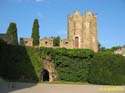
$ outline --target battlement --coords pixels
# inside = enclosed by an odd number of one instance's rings
[[[4,34],[0,34],[0,39],[1,39],[7,43],[7,44],[14,45],[13,38],[13,36],[11,35]]]
[[[95,14],[90,11],[86,11],[85,15],[83,15],[79,12],[81,11],[75,11],[73,15],[68,15],[68,40],[73,41],[73,45],[69,47],[78,48],[85,48],[94,50],[95,52],[98,51],[98,47],[97,32],[97,18]]]
[[[69,14],[68,15],[69,18],[74,16],[78,16],[76,17],[80,16],[84,16],[85,18],[85,16],[96,17],[96,14],[92,13],[91,11],[87,11],[86,10],[85,15],[82,15],[80,11],[78,10],[76,11],[75,11],[73,15]]]
[[[20,38],[20,45],[25,46],[33,46],[33,39],[31,38]]]
[[[90,11],[86,11],[85,15],[83,15],[79,12],[81,11],[75,11],[73,15],[68,14],[68,38],[66,39],[60,40],[60,46],[57,48],[61,47],[59,48],[68,48],[72,49],[77,48],[87,49],[91,49],[96,52],[98,51],[98,46],[97,29],[97,21],[96,23],[97,19],[95,18],[97,18],[95,14],[94,14]],[[49,38],[47,39],[40,39],[40,44],[39,46],[45,47],[49,47],[56,48],[53,45],[53,39]],[[21,44],[23,45],[30,46],[28,45],[32,46],[32,44],[33,40],[28,38],[27,40],[26,38],[24,39],[25,38],[21,39]]]

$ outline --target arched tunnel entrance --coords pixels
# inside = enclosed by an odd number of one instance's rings
[[[41,73],[41,79],[44,83],[44,81],[49,81],[49,74],[48,70],[44,69],[43,69]]]

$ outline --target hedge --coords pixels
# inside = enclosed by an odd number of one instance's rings
[[[47,57],[45,56],[50,56],[52,60],[50,61],[53,62],[55,64],[55,68],[57,71],[59,80],[79,82],[87,82],[95,84],[115,85],[125,85],[125,57],[124,57],[120,55],[115,55],[111,53],[105,52],[94,53],[93,51],[86,49],[64,49],[66,48],[58,49],[48,48],[40,47],[42,48],[31,47],[15,46],[7,45],[2,41],[0,41],[0,43],[4,43],[5,44],[0,44],[0,76],[1,76],[5,79],[9,80],[20,81],[38,82],[40,80],[40,76],[41,70],[43,67],[42,61]]]
[[[40,77],[39,78],[40,74],[39,76],[42,67],[42,63],[41,63],[39,55],[40,55],[38,51],[40,50],[36,48],[27,47],[19,46],[4,45],[6,46],[0,46],[0,74],[4,79],[18,81],[30,81],[35,82],[39,81]]]
[[[78,81],[77,82],[79,81],[84,82],[84,81],[86,82],[88,77],[88,73],[89,65],[90,64],[89,61],[94,55],[94,52],[92,50],[84,49],[64,49],[66,48],[59,49],[45,48],[41,48],[40,51],[41,51],[41,55],[44,55],[42,56],[46,55],[46,54],[51,56],[51,58],[53,61],[56,67],[57,73],[58,71],[58,76],[59,80],[70,81],[76,81],[74,82]]]
[[[89,68],[89,73],[88,82],[96,84],[114,85],[125,85],[125,57],[124,57],[120,55],[109,54],[101,53],[97,53],[91,61],[91,64]]]
[[[82,82],[86,82],[88,77],[88,71],[89,67],[88,69],[89,62],[87,62],[84,60],[78,59],[74,59],[63,56],[64,57],[59,57],[55,60],[58,73],[59,79],[62,80],[66,81],[70,81],[79,82],[77,81]]]

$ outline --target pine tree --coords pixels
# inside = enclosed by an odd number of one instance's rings
[[[17,30],[16,23],[11,22],[9,25],[8,29],[7,30],[6,34],[14,36],[13,37],[13,43],[14,45],[18,45],[18,41]]]
[[[32,36],[31,36],[33,39],[33,45],[35,46],[39,45],[39,37],[40,39],[39,32],[39,24],[38,19],[35,19],[33,25],[32,32]]]

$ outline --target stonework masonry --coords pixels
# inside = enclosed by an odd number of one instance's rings
[[[0,39],[4,40],[7,44],[9,44],[14,45],[13,38],[13,36],[11,35],[4,34],[0,34]]]
[[[97,19],[96,15],[89,11],[87,11],[85,16],[82,16],[80,12],[81,11],[76,11],[72,17],[72,15],[68,15],[68,36],[67,40],[64,40],[60,41],[65,43],[61,43],[61,46],[59,47],[72,48],[76,48],[91,49],[95,51],[96,53],[98,50],[98,45],[97,30]]]
[[[75,15],[68,15],[68,25],[67,23],[68,29],[68,35],[67,39],[64,39],[60,40],[60,46],[58,47],[63,48],[68,48],[73,49],[75,48],[78,49],[76,48],[80,49],[78,48],[85,49],[90,49],[96,52],[98,51],[98,43],[97,28],[97,19],[96,15],[91,12],[92,11],[87,11],[85,15],[86,16],[81,15],[80,11],[77,11],[73,14]],[[40,39],[40,45],[38,46],[42,47],[40,46],[46,47],[50,47],[54,48],[53,44],[53,40],[50,38],[46,39]],[[20,43],[27,46],[28,45],[30,44]],[[28,39],[31,41],[33,40]]]
[[[123,48],[120,48],[114,51],[114,54],[119,54],[125,56],[125,47],[121,47]]]
[[[55,68],[55,66],[52,61],[51,58],[52,57],[47,56],[46,57],[43,62],[43,66],[45,70],[46,69],[49,73],[49,82],[50,82],[54,81],[58,79],[57,72]]]
[[[40,43],[39,46],[42,47],[53,47],[53,39],[49,38],[47,39],[40,39]]]
[[[33,39],[31,38],[20,38],[20,45],[25,46],[33,46]]]

